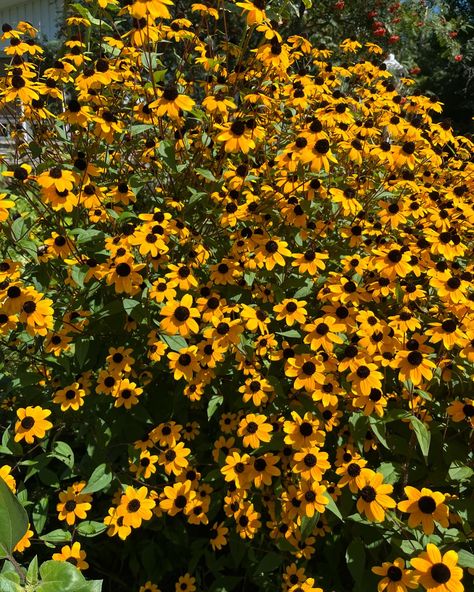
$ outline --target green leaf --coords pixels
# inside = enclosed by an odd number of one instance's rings
[[[5,454],[22,455],[22,448],[21,444],[14,441],[14,437],[12,431],[7,429],[3,432],[2,439],[1,454]]]
[[[37,587],[37,592],[82,592],[87,590],[87,583],[84,577],[78,569],[70,563],[63,561],[54,561],[50,560],[42,564],[40,568],[41,584]]]
[[[135,300],[126,298],[122,300],[123,304],[123,307],[126,313],[126,314],[131,316],[132,314],[133,309],[139,305],[139,302]]]
[[[36,532],[40,535],[45,525],[47,518],[48,505],[49,501],[48,497],[43,497],[35,503],[34,508],[32,514],[32,518],[33,522]]]
[[[425,424],[417,418],[411,415],[410,420],[422,453],[426,461],[428,456],[431,439],[431,434],[429,430]]]
[[[89,493],[93,493],[104,489],[109,486],[111,482],[113,477],[110,471],[105,463],[100,465],[95,469],[90,477],[86,486],[81,492],[82,494]]]
[[[56,543],[69,542],[71,539],[71,533],[68,531],[60,529],[56,529],[39,537],[41,540],[52,543]]]
[[[187,341],[183,337],[176,335],[177,336],[172,336],[161,334],[160,338],[163,342],[167,344],[170,349],[177,352],[184,348],[186,348],[188,345]]]
[[[369,417],[369,422],[370,428],[375,435],[379,441],[385,448],[389,449],[389,446],[386,440],[386,430],[385,425],[380,419],[373,417]]]
[[[303,541],[311,534],[320,518],[319,512],[315,512],[315,513],[312,517],[304,516],[301,523],[301,537]]]
[[[328,510],[336,516],[339,520],[343,521],[343,517],[339,510],[339,509],[333,499],[327,491],[324,494],[328,501],[328,503],[325,507],[326,510]]]
[[[100,534],[106,530],[107,526],[101,522],[89,520],[90,521],[84,521],[78,524],[77,529],[76,529],[79,534],[85,537],[92,537],[96,536]]]
[[[210,181],[216,181],[216,179],[212,172],[206,169],[201,168],[197,168],[195,169],[194,169],[199,175]]]
[[[67,466],[72,469],[74,465],[74,454],[72,449],[67,443],[60,441],[55,441],[50,452],[49,457],[56,458],[61,461]]]
[[[400,466],[392,462],[384,462],[378,467],[377,472],[381,473],[384,477],[384,483],[390,484],[394,484],[398,481],[402,474],[402,470]]]
[[[461,567],[465,568],[474,569],[474,554],[473,554],[466,550],[462,549],[458,552],[458,563]]]
[[[301,336],[300,332],[294,329],[290,329],[285,331],[280,332],[276,332],[277,334],[287,338],[300,338]]]
[[[261,574],[269,572],[274,571],[279,568],[283,561],[283,556],[280,554],[272,552],[268,552],[258,564],[256,568],[256,573]]]
[[[208,405],[207,410],[208,419],[210,419],[214,414],[222,403],[224,399],[221,395],[215,395],[210,398]]]
[[[27,230],[26,223],[24,218],[20,216],[15,220],[13,222],[11,226],[11,231],[13,239],[18,242],[27,234]]]
[[[32,585],[36,585],[38,581],[38,561],[37,556],[35,556],[28,566],[26,577],[28,584]]]
[[[353,413],[349,419],[350,429],[355,442],[362,451],[362,449],[366,434],[368,430],[369,424],[369,418],[360,413]]]
[[[12,554],[13,550],[16,545],[28,530],[28,517],[25,510],[2,478],[0,478],[0,558],[5,557]]]
[[[17,574],[18,582],[14,581],[8,577],[2,574],[0,577],[0,592],[23,592],[24,588],[19,584],[19,577]]]
[[[351,541],[351,542],[347,548],[345,557],[348,568],[355,582],[357,587],[362,583],[362,579],[365,571],[365,561],[366,557],[364,544],[362,540],[358,537]]]
[[[472,468],[459,461],[453,461],[449,468],[448,474],[450,479],[454,481],[467,481],[473,476],[474,472]]]
[[[75,357],[80,367],[84,367],[85,363],[87,359],[90,345],[90,340],[86,339],[85,340],[77,341],[75,343]]]

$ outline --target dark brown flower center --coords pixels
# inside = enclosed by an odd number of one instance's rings
[[[432,566],[431,571],[431,576],[434,581],[440,584],[443,584],[449,581],[451,577],[451,572],[449,568],[445,564],[441,563],[437,563]]]
[[[432,514],[436,509],[436,503],[434,499],[430,496],[421,496],[418,501],[418,506],[420,511],[425,514]]]
[[[402,570],[398,567],[394,565],[392,565],[388,568],[387,573],[387,577],[388,577],[390,581],[396,582],[401,580],[403,576],[403,574]]]
[[[376,498],[376,491],[372,486],[366,485],[361,489],[359,494],[363,501],[367,503],[373,502]]]

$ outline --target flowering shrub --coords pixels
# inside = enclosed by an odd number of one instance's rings
[[[441,104],[410,91],[411,79],[394,80],[382,64],[378,45],[345,39],[336,53],[296,35],[283,39],[268,18],[263,1],[193,5],[181,16],[169,0],[138,0],[121,7],[115,1],[73,6],[62,56],[44,70],[34,30],[26,23],[2,28],[10,63],[0,89],[3,110],[12,117],[15,148],[4,160],[1,207],[0,322],[2,360],[2,478],[28,510],[31,523],[15,550],[20,554],[73,563],[91,579],[104,579],[104,590],[246,591],[279,589],[294,592],[362,590],[461,592],[472,584],[472,435],[474,404],[470,391],[474,358],[472,142],[456,135],[440,117]],[[231,11],[243,20],[240,45],[229,42],[226,24]]]

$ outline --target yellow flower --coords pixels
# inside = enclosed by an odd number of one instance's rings
[[[464,587],[461,582],[463,575],[463,569],[457,566],[458,558],[458,554],[453,550],[448,551],[442,555],[439,549],[433,543],[428,543],[427,547],[425,552],[421,553],[418,557],[411,559],[411,563],[415,570],[415,575],[419,583],[429,592],[464,592]]]
[[[404,490],[408,499],[398,503],[398,509],[409,514],[408,525],[412,529],[421,524],[424,533],[429,535],[434,533],[434,522],[439,523],[442,527],[447,528],[449,524],[449,511],[448,506],[444,504],[445,499],[445,495],[439,492],[434,492],[426,487],[419,490],[411,486],[406,486]]]
[[[191,111],[195,103],[190,97],[179,93],[176,87],[172,86],[168,86],[163,91],[161,97],[149,105],[150,109],[155,109],[158,116],[167,115],[173,119],[178,119],[180,115],[180,111]]]
[[[52,557],[53,561],[66,561],[70,563],[76,567],[80,570],[86,570],[90,565],[85,561],[86,557],[86,552],[82,550],[79,542],[74,542],[71,546],[67,545],[62,547],[60,553],[54,553]]]
[[[17,409],[17,414],[18,420],[15,425],[15,442],[19,442],[24,439],[27,444],[32,444],[35,438],[41,439],[45,437],[47,431],[53,427],[53,424],[45,419],[52,414],[50,410],[44,409],[39,406],[27,406],[29,407]]]
[[[365,513],[369,521],[376,522],[382,522],[385,518],[385,512],[387,508],[394,508],[396,503],[389,495],[393,490],[393,486],[388,484],[383,484],[383,475],[367,469],[362,472],[360,486],[357,503],[357,509],[360,514]]]

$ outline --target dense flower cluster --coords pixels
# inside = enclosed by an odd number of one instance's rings
[[[140,559],[130,549],[130,568],[141,592],[157,592],[161,576],[178,591],[272,589],[278,585],[291,592],[352,589],[363,580],[390,592],[418,589],[439,592],[462,592],[463,569],[474,557],[469,552],[472,486],[468,439],[474,424],[474,403],[468,392],[474,363],[473,188],[472,141],[453,135],[448,123],[440,121],[441,104],[410,90],[411,79],[395,80],[384,66],[378,45],[345,39],[338,55],[300,35],[283,39],[266,13],[264,2],[194,3],[186,16],[174,15],[171,0],[137,0],[121,6],[114,0],[86,9],[76,4],[61,57],[44,70],[34,29],[26,23],[2,28],[10,63],[0,89],[1,107],[18,119],[15,155],[5,159],[0,214],[4,232],[0,268],[0,331],[2,352],[9,362],[3,369],[3,452],[15,455],[0,471],[13,491],[21,481],[24,498],[35,504],[35,529],[45,543],[60,545],[52,557],[100,572],[110,560],[111,582],[123,544],[144,542]],[[237,11],[247,24],[239,47],[224,35],[229,11]],[[48,510],[38,502],[46,488],[54,501]],[[249,567],[244,578],[238,568],[245,555]],[[34,530],[29,530],[20,550],[30,545]],[[167,556],[166,544],[179,548]]]

